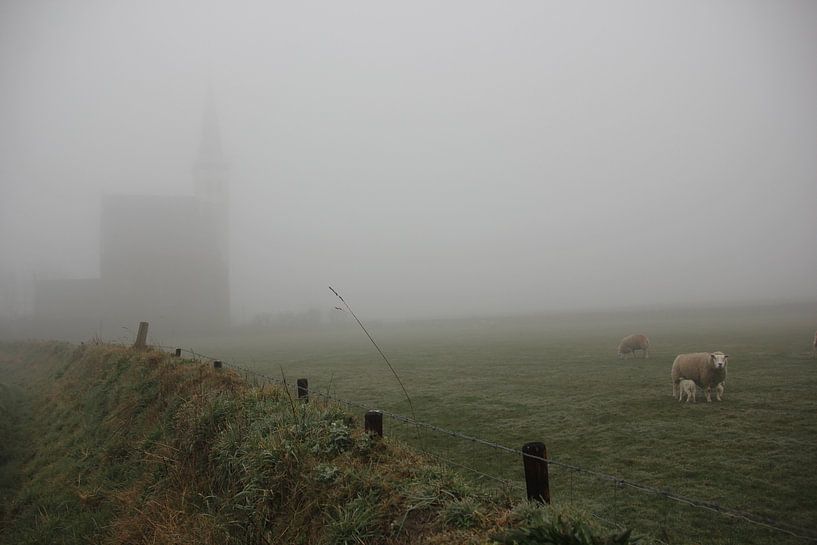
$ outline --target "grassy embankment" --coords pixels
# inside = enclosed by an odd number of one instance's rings
[[[304,543],[315,544],[490,543],[492,535],[509,544],[508,531],[516,531],[521,543],[544,543],[542,536],[576,534],[578,525],[554,523],[555,511],[511,502],[507,498],[486,494],[392,439],[376,440],[361,432],[359,424],[337,406],[293,401],[285,389],[271,386],[252,388],[230,370],[216,371],[205,364],[175,360],[160,352],[137,352],[111,345],[79,347],[61,343],[0,345],[0,434],[0,542],[17,544],[142,543],[172,544],[259,543]],[[562,509],[573,521],[587,518],[576,510]],[[591,543],[586,535],[584,540],[554,542]],[[613,543],[611,538],[592,542]]]

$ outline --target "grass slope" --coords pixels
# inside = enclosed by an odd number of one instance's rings
[[[454,473],[431,463],[397,441],[375,440],[361,432],[359,424],[336,406],[293,401],[285,389],[274,387],[252,388],[230,370],[218,371],[198,362],[173,360],[161,352],[137,352],[111,345],[87,346],[47,343],[0,346],[2,431],[4,440],[0,452],[0,542],[17,544],[142,543],[160,544],[287,543],[319,544],[490,543],[493,535],[500,543],[629,543],[627,535],[597,537],[599,530],[589,531],[582,514],[570,509],[554,511],[523,503],[513,507],[508,499],[479,492]]]

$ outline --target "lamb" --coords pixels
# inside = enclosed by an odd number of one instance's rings
[[[681,354],[676,357],[673,363],[671,373],[673,385],[673,396],[678,395],[676,388],[682,379],[692,380],[705,391],[707,402],[711,402],[711,393],[712,387],[716,387],[716,399],[721,402],[727,373],[727,361],[729,356],[719,351],[712,353],[707,352],[699,353]]]
[[[697,387],[694,381],[689,379],[685,379],[680,381],[680,390],[679,401],[683,401],[684,394],[686,394],[686,401],[689,402],[691,398],[693,403],[696,402],[696,395]]]
[[[644,359],[648,357],[648,350],[650,342],[647,336],[640,334],[634,334],[623,338],[618,348],[618,356],[620,359],[626,357],[626,355],[632,353],[634,358],[636,357],[635,350],[642,350]]]

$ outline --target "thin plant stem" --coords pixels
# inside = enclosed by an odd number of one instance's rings
[[[335,296],[337,296],[359,325],[381,356],[395,377],[399,384],[408,402],[412,417],[415,422],[417,421],[412,401],[398,374],[387,357],[376,342],[363,324],[358,318],[350,306],[338,292],[333,288],[330,285],[329,288]]]

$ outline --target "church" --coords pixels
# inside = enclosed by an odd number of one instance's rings
[[[34,323],[38,335],[68,338],[89,338],[94,336],[115,340],[123,331],[133,330],[139,321],[149,321],[154,338],[169,338],[179,335],[221,331],[229,327],[230,309],[229,268],[229,215],[228,166],[223,153],[218,121],[212,97],[208,95],[198,153],[192,169],[193,194],[177,196],[127,195],[105,195],[101,201],[100,278],[39,281],[35,287]]]

